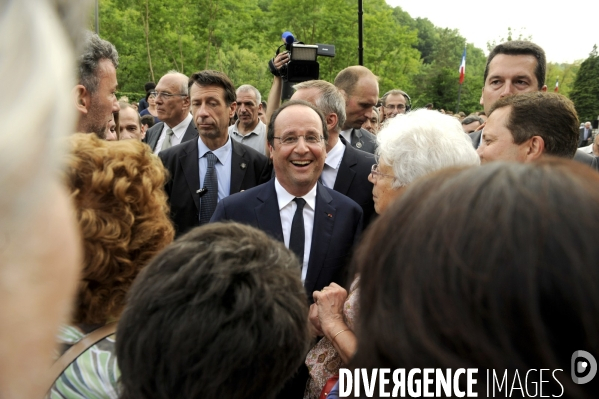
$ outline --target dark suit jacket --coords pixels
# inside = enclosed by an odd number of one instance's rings
[[[359,150],[374,154],[377,146],[376,141],[376,136],[366,130],[361,128],[362,129],[353,129],[351,133],[351,145]]]
[[[164,126],[164,122],[158,122],[147,131],[145,137],[142,141],[146,143],[151,147],[152,151],[154,151],[161,134],[162,130]],[[188,126],[184,135],[181,142],[182,143],[192,140],[198,137],[198,133],[197,129],[193,120],[192,120]]]
[[[580,147],[588,145],[590,140],[592,140],[593,137],[592,132],[592,126],[589,130],[588,136],[586,140],[584,139],[585,127],[583,127],[579,129],[579,138],[578,147]]]
[[[479,146],[482,133],[482,130],[480,130],[476,131],[468,134],[471,139],[474,147],[476,150]]]
[[[199,137],[195,139],[175,146],[163,151],[158,154],[170,175],[165,186],[165,190],[169,198],[171,218],[174,224],[176,235],[178,236],[199,225],[200,196],[196,193],[200,186],[198,143]],[[231,177],[230,194],[249,189],[270,180],[271,168],[267,158],[253,149],[231,139],[232,150],[231,165]]]
[[[363,211],[364,219],[364,229],[376,216],[372,194],[373,186],[368,179],[372,165],[376,163],[374,155],[356,149],[347,143],[343,137],[339,135],[339,139],[345,144],[345,149],[333,189],[338,192],[345,195],[360,205]]]
[[[362,230],[362,210],[356,203],[347,197],[318,183],[317,189],[312,240],[306,278],[304,284],[311,303],[313,291],[321,289],[332,282],[336,282],[342,286],[345,282],[347,271],[347,265],[353,246]],[[254,188],[228,197],[220,201],[212,217],[211,222],[230,220],[257,227],[276,239],[283,242],[284,240],[277,196],[275,188],[275,179]]]

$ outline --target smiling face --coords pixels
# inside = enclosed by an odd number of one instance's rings
[[[403,95],[399,94],[391,94],[386,97],[385,106],[383,107],[385,114],[386,118],[393,118],[399,114],[405,114],[406,110],[406,99]]]
[[[225,90],[219,86],[200,86],[194,83],[191,87],[190,92],[192,115],[201,138],[207,145],[211,148],[206,141],[217,141],[223,145],[226,141],[228,137],[228,132],[229,120],[233,117],[236,107],[235,101],[228,106],[225,100]]]
[[[346,103],[346,120],[342,130],[345,130],[352,128],[359,129],[364,123],[372,117],[373,109],[378,100],[378,83],[374,77],[367,76],[359,79],[351,94],[346,93],[347,98]]]
[[[507,161],[524,162],[526,159],[526,142],[521,144],[515,144],[513,135],[504,124],[509,119],[511,107],[503,107],[494,110],[488,119],[483,131],[481,144],[477,150],[482,163],[486,163],[494,161]]]
[[[305,195],[313,188],[322,172],[326,155],[325,143],[324,139],[319,143],[307,144],[303,137],[294,145],[282,145],[280,140],[275,138],[273,143],[274,147],[269,144],[270,154],[278,181],[289,193],[298,197]],[[323,136],[322,122],[318,114],[309,107],[301,105],[294,105],[280,111],[274,124],[274,137],[303,136],[308,136],[312,135]]]
[[[515,55],[497,54],[491,61],[489,65],[489,71],[482,92],[480,104],[484,106],[485,113],[488,115],[491,108],[497,100],[506,96],[516,94],[537,91],[539,91],[538,82],[535,74],[535,70],[537,66],[537,59],[531,55]],[[546,91],[546,86],[542,86],[541,91]]]

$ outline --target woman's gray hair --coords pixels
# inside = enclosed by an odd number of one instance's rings
[[[420,177],[440,169],[452,166],[472,166],[480,164],[480,159],[474,148],[468,135],[463,132],[460,122],[454,118],[435,111],[424,109],[419,109],[406,114],[401,114],[387,121],[377,136],[377,159],[392,167],[395,178],[393,187],[396,188],[407,185]]]
[[[46,203],[44,196],[51,184],[57,184],[60,160],[64,158],[63,145],[59,140],[75,130],[76,110],[71,101],[71,90],[75,85],[73,42],[74,32],[80,32],[81,21],[72,16],[80,14],[75,10],[87,10],[88,2],[70,2],[71,10],[65,14],[65,1],[36,1],[34,5],[27,1],[11,1],[0,6],[0,81],[5,94],[0,97],[0,119],[3,123],[0,135],[0,215],[1,224],[0,233],[4,239],[10,234],[14,235],[22,229],[31,228],[30,217],[32,210]],[[77,24],[64,26],[65,21]]]

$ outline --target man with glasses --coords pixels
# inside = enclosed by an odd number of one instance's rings
[[[411,102],[410,98],[407,93],[401,90],[395,89],[385,93],[381,100],[383,107],[382,106],[384,117],[383,115],[382,121],[392,118],[399,114],[403,114],[408,113],[411,107]]]
[[[155,89],[151,94],[155,97],[156,108],[158,117],[161,121],[149,129],[144,140],[152,149],[156,155],[164,150],[176,145],[193,139],[198,137],[198,132],[192,118],[190,111],[190,101],[188,93],[188,77],[181,73],[174,71],[170,71],[160,79]]]
[[[186,103],[191,103],[193,118],[199,134],[194,139],[164,150],[159,155],[170,176],[164,188],[169,198],[171,217],[175,226],[176,234],[180,235],[197,226],[208,223],[219,201],[232,194],[249,189],[270,179],[272,171],[266,156],[247,146],[231,139],[228,133],[229,121],[236,109],[236,97],[234,85],[225,74],[217,71],[204,70],[193,74],[188,81],[189,96]],[[169,115],[165,105],[161,115]]]
[[[343,283],[346,261],[354,243],[362,228],[362,210],[359,205],[347,197],[319,183],[326,157],[326,143],[329,137],[323,114],[311,104],[300,100],[291,100],[275,111],[267,135],[269,150],[276,176],[267,183],[226,198],[219,202],[211,221],[231,220],[258,227],[279,240],[296,253],[302,266],[300,274],[310,298],[313,291],[321,289],[332,282]]]

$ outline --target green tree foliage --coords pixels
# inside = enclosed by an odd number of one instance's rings
[[[574,102],[580,121],[587,121],[596,119],[599,114],[599,55],[597,51],[597,46],[595,45],[588,58],[583,61],[578,72],[570,93],[570,99]]]
[[[237,86],[248,82],[257,87],[266,99],[272,78],[267,68],[267,62],[282,43],[280,38],[283,31],[289,30],[301,41],[307,44],[324,43],[336,45],[336,58],[319,57],[321,79],[332,81],[338,72],[349,65],[358,65],[358,8],[355,0],[183,0],[100,0],[100,35],[115,44],[119,52],[121,62],[118,72],[120,91],[135,100],[143,95],[143,84],[148,81],[156,81],[169,70],[177,70],[188,75],[200,69],[215,69],[225,72]],[[399,7],[392,8],[382,0],[371,0],[364,3],[364,65],[371,69],[379,78],[381,94],[396,87],[405,90],[414,97],[415,106],[422,106],[429,102],[435,103],[436,108],[455,109],[459,76],[458,69],[465,40],[457,31],[435,27],[428,19],[413,19]],[[484,64],[484,56],[481,50],[468,45],[467,72],[462,91],[461,110],[472,111],[478,109]]]

